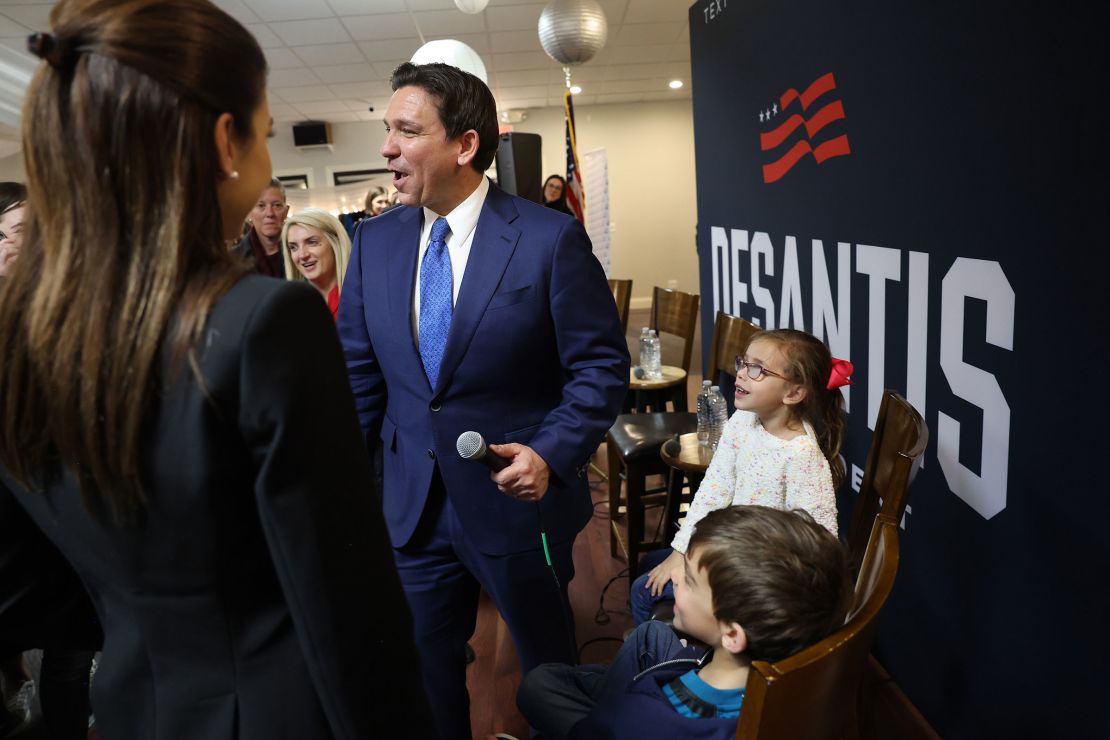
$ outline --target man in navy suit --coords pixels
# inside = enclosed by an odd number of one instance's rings
[[[464,651],[475,625],[479,587],[490,595],[510,629],[524,672],[543,662],[572,662],[573,628],[564,617],[566,587],[573,575],[571,545],[593,512],[586,477],[587,462],[619,411],[628,384],[629,354],[606,279],[579,221],[503,192],[483,176],[495,156],[499,139],[493,95],[478,78],[445,64],[403,64],[394,71],[382,148],[403,206],[359,225],[343,289],[337,323],[362,426],[369,444],[379,434],[383,449],[383,507],[405,592],[412,608],[426,686],[443,738],[470,738]],[[477,430],[510,465],[495,475],[478,463],[459,458],[455,445],[460,433]],[[545,532],[561,593],[545,561],[540,532]]]

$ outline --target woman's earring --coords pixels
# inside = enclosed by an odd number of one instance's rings
[[[230,180],[238,180],[240,176],[237,170],[232,170],[229,174],[228,176]]]

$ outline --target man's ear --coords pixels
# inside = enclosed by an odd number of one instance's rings
[[[238,152],[234,132],[234,119],[230,113],[224,112],[218,117],[215,123],[213,132],[219,170],[224,177],[228,178],[235,169],[235,164]]]
[[[480,142],[478,131],[471,129],[465,132],[459,137],[460,149],[457,161],[459,166],[469,166],[471,162],[477,154]]]
[[[786,405],[794,405],[799,404],[805,400],[807,396],[807,387],[801,384],[791,384],[789,388],[783,397],[783,403]]]
[[[722,635],[722,646],[731,653],[735,655],[744,653],[747,649],[748,643],[746,634],[744,630],[738,623],[734,622],[728,623],[720,622],[720,627]]]

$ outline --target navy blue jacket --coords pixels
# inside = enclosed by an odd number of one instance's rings
[[[697,659],[677,659],[664,662],[638,675],[623,693],[598,703],[587,717],[575,725],[570,735],[570,740],[642,740],[646,738],[681,738],[685,740],[731,740],[736,733],[737,719],[695,718],[684,717],[675,710],[663,691],[663,686],[703,663]]]
[[[481,551],[495,556],[538,548],[536,506],[515,501],[499,492],[482,465],[459,458],[455,445],[459,434],[473,429],[491,443],[517,442],[529,446],[546,461],[552,472],[548,493],[539,504],[549,541],[571,541],[593,513],[584,469],[615,417],[627,391],[630,359],[611,292],[582,225],[566,215],[510,195],[491,185],[476,226],[436,389],[429,385],[412,331],[412,312],[422,208],[398,208],[359,224],[343,286],[337,322],[361,424],[368,443],[379,433],[383,446],[383,509],[394,548],[408,543],[423,512],[437,463],[448,495],[467,534]]]

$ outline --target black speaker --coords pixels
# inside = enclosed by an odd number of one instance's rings
[[[496,159],[498,185],[505,191],[538,203],[543,203],[542,187],[543,183],[542,164],[542,140],[539,134],[516,132],[509,132],[501,135]]]
[[[315,121],[307,121],[293,125],[294,146],[299,147],[329,145],[331,141],[330,123]]]

